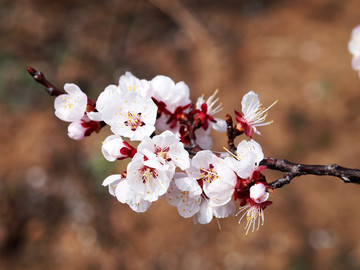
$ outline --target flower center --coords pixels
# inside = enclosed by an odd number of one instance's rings
[[[128,120],[123,123],[127,126],[130,126],[131,130],[134,131],[138,128],[137,127],[145,125],[146,124],[142,121],[141,120],[141,113],[133,114],[130,112],[128,112]]]
[[[208,169],[200,168],[201,176],[201,178],[197,180],[202,180],[208,182],[210,185],[210,183],[218,178],[219,178],[216,172],[214,172],[214,166],[211,164],[210,164]]]
[[[169,162],[170,160],[171,162],[171,157],[168,156],[168,153],[170,149],[170,147],[166,147],[162,148],[160,146],[154,145],[155,149],[155,154],[160,157],[161,157],[165,160]]]
[[[145,166],[144,166],[139,170],[141,177],[141,179],[144,184],[149,182],[151,179],[152,178],[157,178],[158,176],[156,169]]]

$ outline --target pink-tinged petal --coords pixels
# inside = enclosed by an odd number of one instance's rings
[[[108,186],[109,190],[109,193],[114,196],[115,196],[115,191],[117,186],[123,179],[121,174],[115,174],[117,175],[111,175],[109,176],[103,181],[102,185],[104,186]]]
[[[359,55],[357,55],[353,56],[351,64],[353,69],[356,70],[360,70],[360,52]]]
[[[200,196],[196,197],[190,197],[188,193],[186,192],[182,192],[178,195],[180,196],[177,207],[178,211],[181,216],[185,218],[189,218],[193,216],[198,212],[199,212],[201,203],[201,198]]]
[[[251,187],[250,190],[250,198],[254,200],[257,203],[262,203],[268,200],[269,194],[266,190],[266,186],[262,183],[257,183]]]
[[[200,209],[198,213],[194,216],[194,223],[206,224],[210,223],[213,217],[213,208],[209,207],[207,200],[203,200],[201,203]]]
[[[177,187],[174,181],[175,180],[172,180],[166,193],[166,198],[169,204],[170,204],[173,206],[177,207],[178,203],[180,199],[181,190]]]
[[[227,128],[226,121],[222,119],[216,118],[215,119],[216,122],[210,122],[211,128],[217,131],[221,132],[225,132]]]
[[[235,215],[236,208],[234,203],[233,201],[229,201],[228,203],[222,206],[216,207],[213,208],[213,215],[217,218],[224,218]]]
[[[181,177],[178,177],[174,180],[177,187],[182,191],[188,191],[192,197],[199,196],[202,194],[202,190],[197,181],[193,178],[189,177],[185,174]]]

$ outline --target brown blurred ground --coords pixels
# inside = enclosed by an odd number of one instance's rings
[[[2,0],[0,6],[0,189],[0,269],[295,269],[360,269],[360,214],[357,206],[360,202],[360,188],[328,177],[303,177],[275,192],[272,198],[274,204],[265,211],[266,221],[260,231],[245,238],[243,228],[234,217],[222,221],[222,231],[218,231],[216,222],[201,227],[179,217],[176,210],[164,201],[156,202],[145,214],[137,214],[111,197],[100,184],[107,175],[119,172],[123,165],[106,163],[99,150],[100,143],[109,133],[108,128],[82,142],[71,141],[66,134],[67,125],[53,116],[53,100],[27,74],[25,67],[32,66],[44,72],[52,82],[60,87],[67,82],[75,82],[94,99],[109,84],[116,83],[120,75],[129,70],[139,77],[149,79],[159,74],[168,75],[176,81],[183,80],[190,86],[193,100],[203,93],[209,95],[218,87],[225,113],[240,108],[241,96],[249,90],[256,90],[265,106],[279,98],[279,103],[269,112],[274,124],[261,130],[263,135],[254,137],[263,147],[265,155],[301,162],[327,164],[336,162],[344,166],[360,168],[360,78],[351,68],[347,44],[352,28],[360,23],[360,4],[359,0],[227,1],[139,1],[89,1]],[[216,148],[220,149],[225,143],[225,138],[216,133]],[[274,180],[279,174],[267,172],[268,180]]]

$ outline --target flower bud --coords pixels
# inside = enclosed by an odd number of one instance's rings
[[[259,182],[255,184],[250,188],[250,198],[254,200],[256,203],[260,203],[264,202],[268,199],[269,195],[270,194],[266,191],[266,187],[263,183]]]
[[[78,140],[82,140],[85,136],[85,134],[88,128],[83,126],[84,121],[80,120],[79,120],[72,122],[68,127],[68,135],[71,139]]]
[[[129,157],[131,158],[135,155],[136,151],[136,149],[131,146],[120,137],[122,136],[116,135],[111,135],[106,138],[103,143],[101,150],[105,158],[109,161],[114,161],[117,159],[121,160]]]

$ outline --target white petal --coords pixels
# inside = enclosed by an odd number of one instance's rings
[[[210,122],[211,128],[212,128],[220,132],[225,132],[227,129],[227,125],[225,120],[217,118],[213,118],[216,120],[216,123],[212,122]]]
[[[209,207],[209,206],[206,200],[203,200],[201,204],[199,212],[194,216],[194,219],[201,224],[206,224],[210,223],[213,217],[213,208]]]
[[[102,114],[101,113],[92,111],[93,112],[88,112],[86,113],[88,116],[90,120],[95,121],[103,121],[102,116]]]
[[[188,193],[184,192],[183,192],[179,194],[179,196],[177,208],[179,213],[182,217],[187,218],[191,217],[197,213],[200,210],[201,198],[200,196],[192,197],[190,197]]]
[[[360,70],[360,54],[358,55],[353,56],[351,64],[352,64],[352,68],[355,70]]]
[[[60,119],[64,121],[71,122],[79,120],[83,117],[86,109],[87,103],[87,98],[86,94],[82,92],[80,88],[76,84],[65,84],[64,88],[67,94],[63,94],[56,97],[54,104],[55,111],[55,115]]]
[[[181,192],[179,188],[176,185],[174,181],[175,180],[171,181],[170,185],[166,193],[166,198],[169,204],[171,204],[173,206],[177,207],[179,200]]]
[[[219,207],[214,207],[213,209],[213,213],[216,218],[225,218],[229,216],[233,216],[235,213],[235,205],[233,201],[229,201],[227,204]]]
[[[210,131],[210,129],[205,130],[201,128],[195,131],[196,141],[197,144],[203,149],[211,149],[213,145],[213,141],[211,136],[209,135]]]
[[[259,99],[257,94],[256,94],[252,91],[251,91],[244,95],[241,103],[242,105],[242,111],[244,115],[246,115],[250,112],[256,110],[260,105]]]
[[[188,191],[192,197],[198,196],[201,195],[202,191],[201,187],[199,185],[195,179],[186,176],[184,177],[179,177],[174,180],[177,187],[182,191]]]

